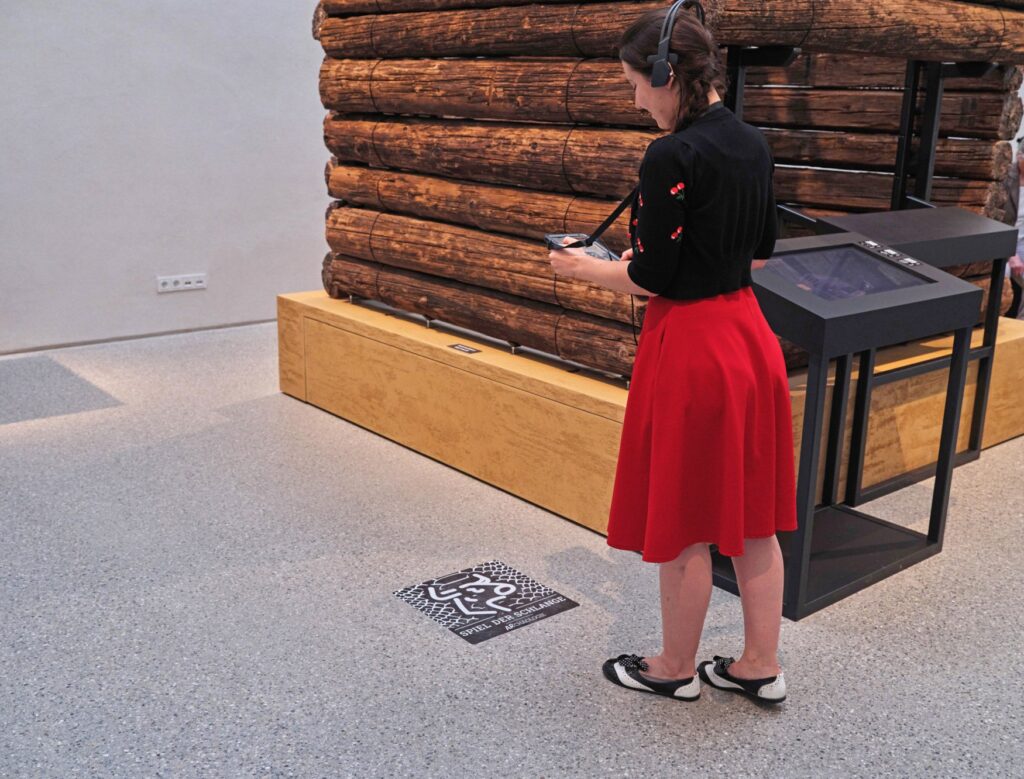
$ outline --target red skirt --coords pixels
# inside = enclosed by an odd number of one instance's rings
[[[794,446],[789,387],[784,355],[749,285],[733,292],[695,300],[675,300],[658,296],[650,297],[639,339],[624,415],[606,541],[613,548],[640,551],[645,562],[672,561],[686,547],[697,542],[715,543],[722,555],[742,556],[745,538],[758,538],[796,529]]]

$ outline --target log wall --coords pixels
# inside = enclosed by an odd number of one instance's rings
[[[637,111],[613,48],[620,31],[637,15],[664,3],[531,3],[514,0],[388,0],[323,0],[312,24],[326,54],[320,72],[325,144],[331,155],[325,173],[332,204],[325,219],[330,252],[323,266],[324,288],[333,296],[357,294],[607,370],[627,374],[647,300],[552,275],[542,239],[547,232],[589,232],[632,189],[645,147],[661,134],[651,118]],[[1024,109],[1018,96],[1024,59],[1024,9],[947,1],[886,5],[887,25],[868,33],[857,27],[867,17],[880,21],[878,6],[841,0],[827,2],[796,0],[773,4],[713,1],[704,4],[720,44],[804,44],[804,52],[788,67],[748,69],[743,118],[763,131],[776,159],[776,198],[813,216],[888,209],[906,62],[878,52],[896,50],[919,57],[988,59],[1002,63],[983,77],[946,80],[932,188],[933,203],[959,206],[1007,223],[1014,221],[1007,199],[1012,149]],[[602,238],[616,252],[628,248],[627,211]],[[987,288],[988,262],[952,269],[953,273]],[[788,366],[806,365],[806,353],[783,341]],[[782,236],[802,234],[799,228],[786,225]],[[1010,307],[1007,289],[1000,310]]]
[[[443,321],[609,372],[627,375],[631,373],[638,333],[642,325],[646,304],[638,304],[634,325],[557,305],[509,294],[496,288],[496,282],[490,287],[481,287],[437,275],[328,252],[323,262],[322,275],[325,288],[331,297],[339,298],[351,295],[380,301],[399,309]],[[778,338],[788,370],[807,367],[809,357],[804,350],[784,339]],[[1011,296],[1008,287],[1004,290],[1001,311],[1009,309]],[[988,288],[988,277],[976,281],[984,290]]]
[[[903,57],[936,60],[1024,63],[1024,11],[946,0],[902,0],[885,3],[866,3],[861,0],[787,0],[765,4],[763,0],[705,0],[706,22],[720,44],[797,46],[812,50],[872,54],[900,52]],[[328,54],[339,57],[512,56],[516,55],[613,57],[620,32],[646,11],[665,8],[665,2],[597,2],[529,4],[501,3],[502,7],[472,7],[464,0],[416,2],[405,0],[402,5],[409,12],[377,14],[378,6],[356,15],[324,18],[316,33]],[[398,3],[389,3],[388,8],[397,10]]]

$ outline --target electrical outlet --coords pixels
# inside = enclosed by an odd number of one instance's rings
[[[173,276],[157,276],[157,289],[158,293],[183,291],[197,289],[205,289],[207,286],[207,277],[205,273],[197,274],[185,274]]]

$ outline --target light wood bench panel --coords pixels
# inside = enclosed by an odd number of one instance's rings
[[[619,382],[587,371],[570,371],[562,364],[451,330],[427,327],[420,321],[313,291],[278,296],[280,390],[597,531],[605,533],[627,392]],[[877,387],[873,393],[863,482],[865,487],[931,463],[937,454],[947,371],[934,372]],[[1024,433],[1024,323],[1003,318],[1000,324],[983,446],[987,447]],[[879,351],[875,371],[950,353],[951,335]],[[806,371],[790,373],[795,455],[799,458]],[[976,360],[970,366],[956,451],[966,449],[977,368]],[[457,342],[481,350],[471,355],[450,347]],[[845,434],[850,435],[853,396],[852,390]],[[973,345],[981,343],[981,329],[973,333]],[[825,400],[828,418],[832,373]],[[824,461],[819,467],[818,496],[824,471]]]

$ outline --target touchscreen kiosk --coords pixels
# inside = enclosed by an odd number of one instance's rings
[[[836,300],[862,296],[930,283],[932,280],[879,257],[854,244],[776,255],[767,261],[763,269],[775,274],[824,300]]]
[[[842,232],[777,240],[773,256],[752,272],[755,296],[774,332],[808,352],[797,485],[798,530],[780,534],[786,569],[783,615],[798,620],[941,550],[957,431],[963,399],[970,332],[979,317],[982,289],[899,249],[862,233]],[[886,370],[885,375],[874,375],[874,354],[879,347],[954,332],[953,354],[933,360],[948,376],[928,533],[922,533],[852,508],[863,474],[872,386],[921,369],[920,364]],[[733,592],[739,593],[732,561],[714,551],[714,582]],[[853,359],[859,359],[855,398],[849,398]],[[825,402],[833,362],[829,412]],[[845,497],[838,495],[845,468]],[[852,405],[852,418],[847,435],[847,408]]]
[[[955,329],[949,322],[977,318],[979,288],[896,249],[860,234],[847,232],[777,240],[774,255],[751,273],[759,303],[776,333],[799,346],[826,359]]]

